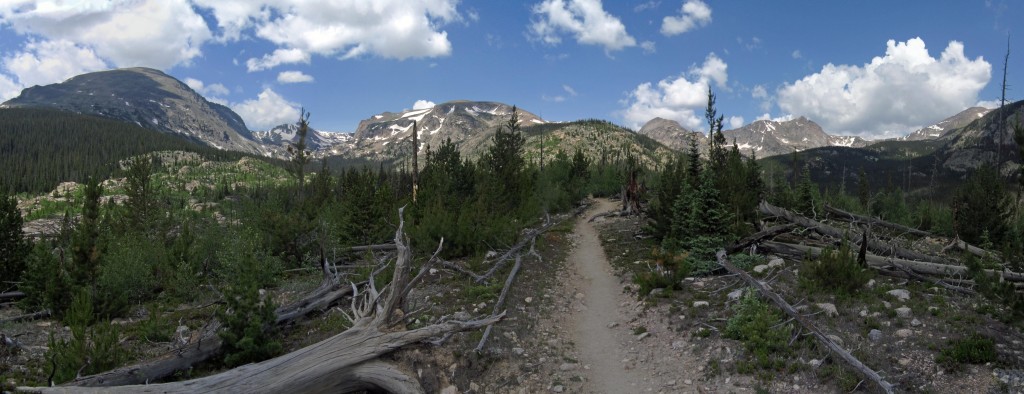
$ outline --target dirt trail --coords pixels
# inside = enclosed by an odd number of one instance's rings
[[[619,347],[611,323],[620,321],[619,307],[626,301],[619,280],[614,274],[599,240],[597,231],[588,219],[595,214],[612,210],[617,205],[607,200],[602,199],[597,201],[596,207],[578,219],[575,227],[578,243],[569,260],[570,265],[581,277],[579,287],[584,307],[575,314],[577,324],[575,328],[573,342],[577,344],[583,363],[590,366],[589,378],[583,388],[587,392],[603,392],[614,393],[635,392],[643,379],[637,371],[624,369],[622,360],[629,357]]]

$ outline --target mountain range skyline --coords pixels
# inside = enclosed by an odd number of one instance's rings
[[[546,0],[521,3],[438,0],[356,2],[175,0],[94,2],[18,1],[0,5],[0,99],[10,99],[29,86],[56,83],[85,72],[135,66],[154,67],[180,80],[204,96],[237,112],[252,130],[264,130],[297,120],[300,106],[313,113],[312,123],[320,130],[355,131],[359,122],[372,114],[424,108],[453,100],[496,101],[531,109],[544,119],[560,122],[599,117],[636,129],[655,117],[675,120],[688,129],[707,130],[702,118],[708,86],[714,89],[728,128],[737,128],[759,119],[813,119],[829,132],[872,139],[900,137],[975,105],[992,107],[998,98],[1008,34],[1013,37],[1012,15],[1022,15],[1022,4],[1003,1],[941,4],[922,2],[831,4],[677,1],[602,2],[598,0]],[[1012,82],[1021,61],[1018,51],[1010,51],[1009,76]]]

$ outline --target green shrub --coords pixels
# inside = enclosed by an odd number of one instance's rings
[[[132,305],[136,305],[152,298],[157,285],[154,273],[156,267],[162,266],[167,258],[162,244],[152,242],[144,238],[128,236],[111,243],[101,266],[97,281],[96,309],[99,314],[107,317],[124,316]]]
[[[251,275],[244,275],[223,290],[227,309],[216,313],[224,328],[218,333],[224,341],[224,361],[227,366],[231,367],[248,363],[261,361],[274,356],[282,349],[281,344],[274,339],[275,307],[269,297],[261,296],[256,278]]]
[[[677,290],[681,289],[681,281],[686,277],[691,274],[692,270],[688,260],[688,254],[684,253],[676,253],[658,248],[653,251],[653,255],[656,267],[652,270],[637,273],[634,278],[634,282],[640,287],[639,292],[641,296],[649,294],[653,289],[662,288],[668,290]]]
[[[734,314],[728,321],[723,334],[726,338],[742,341],[750,357],[748,368],[741,368],[753,373],[757,370],[779,371],[785,368],[785,359],[792,351],[789,345],[790,333],[792,329],[792,324],[781,324],[781,314],[770,304],[761,300],[750,291],[734,308]]]
[[[952,340],[947,343],[947,347],[942,350],[936,360],[940,364],[944,365],[948,368],[954,368],[961,364],[981,364],[995,361],[997,357],[994,341],[978,334],[973,335],[957,340]]]
[[[109,370],[120,366],[129,358],[127,353],[120,345],[118,329],[108,322],[91,325],[95,317],[91,298],[85,289],[72,297],[71,306],[65,315],[64,322],[71,328],[72,336],[67,340],[58,340],[51,335],[46,358],[52,360],[54,383],[66,382],[76,377],[80,372],[82,376]]]
[[[872,271],[858,264],[854,255],[848,243],[843,242],[838,250],[825,249],[817,260],[805,259],[800,269],[799,285],[805,290],[835,294],[840,297],[853,295],[864,286],[872,277]]]

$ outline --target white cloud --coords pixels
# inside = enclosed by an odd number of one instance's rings
[[[5,71],[16,78],[19,86],[24,87],[50,84],[60,82],[79,74],[106,69],[107,65],[91,49],[79,46],[70,41],[64,40],[56,41],[30,41],[25,44],[22,51],[3,58],[2,63]]]
[[[619,50],[636,45],[636,40],[628,34],[625,27],[619,19],[604,10],[601,0],[546,0],[532,7],[534,18],[529,27],[529,32],[531,36],[553,46],[561,42],[561,33],[567,33],[573,36],[579,44],[598,45],[603,46],[607,52]]]
[[[0,74],[0,102],[8,100],[18,96],[22,88],[22,86],[18,84],[5,75]]]
[[[259,71],[273,68],[281,64],[310,63],[311,57],[309,53],[299,49],[291,48],[293,49],[276,49],[271,54],[267,54],[260,58],[251,58],[246,61],[247,68],[249,72]]]
[[[671,36],[678,35],[709,24],[712,20],[712,13],[711,9],[707,4],[700,0],[687,0],[682,6],[680,16],[668,16],[664,17],[661,28],[661,33],[666,36]]]
[[[795,117],[791,114],[789,114],[773,118],[769,113],[764,113],[757,117],[754,121],[768,120],[776,122],[785,122],[793,120]]]
[[[704,128],[703,110],[706,106],[708,88],[713,83],[720,88],[725,88],[727,80],[727,64],[711,52],[701,66],[693,65],[686,74],[663,79],[655,85],[649,82],[642,83],[630,93],[626,103],[628,107],[621,113],[628,127],[638,128],[655,117],[675,120],[688,129],[695,130]]]
[[[563,90],[571,96],[577,96],[578,94],[575,89],[568,85],[564,84],[562,86]]]
[[[187,64],[193,59],[201,55],[200,46],[213,37],[201,15],[196,14],[188,0],[95,0],[78,1],[42,0],[37,2],[17,1],[7,1],[0,3],[0,24],[9,25],[19,34],[32,37],[41,37],[49,41],[69,41],[80,47],[91,49],[99,57],[119,67],[144,66],[164,69],[180,64]]]
[[[545,94],[541,96],[542,100],[550,102],[560,103],[565,101],[566,97],[562,95],[549,96]]]
[[[777,95],[778,104],[783,111],[812,118],[830,132],[858,135],[871,138],[912,130],[924,125],[933,123],[976,103],[980,90],[990,81],[991,65],[981,57],[971,60],[965,57],[963,44],[952,40],[938,58],[933,58],[928,52],[922,39],[914,38],[904,42],[888,41],[885,56],[876,57],[864,66],[827,64],[818,72],[780,88]]]
[[[653,9],[659,7],[661,2],[652,0],[634,6],[634,12],[641,12],[649,9]]]
[[[300,71],[285,71],[278,74],[277,79],[278,83],[300,83],[313,82],[315,78]]]
[[[742,116],[731,116],[727,119],[730,130],[731,129],[736,129],[743,126],[745,124],[744,119]]]
[[[642,50],[645,55],[648,55],[656,53],[656,45],[654,42],[650,41],[645,41],[641,42],[640,46]]]
[[[248,128],[255,130],[264,130],[278,125],[296,121],[300,115],[298,104],[288,101],[269,88],[265,88],[262,92],[258,94],[257,98],[252,100],[247,100],[230,106],[245,122]]]
[[[226,96],[230,94],[230,90],[220,83],[216,83],[207,85],[202,81],[194,78],[185,78],[183,82],[190,87],[190,88],[204,96]]]
[[[995,109],[1000,108],[1001,104],[1001,100],[995,99],[997,100],[979,100],[974,106],[986,108],[991,109]],[[1007,103],[1010,103],[1011,101],[1007,99]]]
[[[436,105],[434,102],[426,100],[421,100],[414,101],[413,108],[411,109],[416,110],[432,108]]]
[[[764,99],[768,97],[768,94],[766,88],[762,85],[755,85],[751,92],[751,96],[754,98]]]
[[[377,0],[371,1],[291,0],[195,0],[200,6],[210,9],[215,17],[223,40],[239,40],[249,32],[278,46],[277,50],[287,50],[302,53],[302,57],[292,55],[289,59],[309,59],[312,55],[327,56],[338,56],[345,59],[367,55],[400,60],[415,58],[448,56],[452,50],[451,42],[441,27],[448,23],[463,20],[456,8],[459,0]],[[287,62],[279,54],[250,59],[256,67],[250,66],[251,71],[270,68]]]

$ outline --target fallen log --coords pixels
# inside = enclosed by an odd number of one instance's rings
[[[26,293],[19,291],[12,291],[8,292],[0,293],[0,302],[15,301],[26,297]]]
[[[944,252],[950,249],[955,249],[966,252],[977,257],[988,258],[995,258],[1001,261],[1002,259],[999,253],[987,250],[971,245],[956,237],[950,244],[943,248]]]
[[[512,247],[494,262],[491,268],[484,274],[475,279],[476,284],[482,283],[492,277],[498,271],[504,267],[504,263],[512,256],[517,255],[521,249],[531,242],[537,237],[556,225],[561,223],[568,218],[577,216],[584,212],[588,205],[582,205],[574,211],[572,215],[568,215],[560,220],[554,221],[547,217],[544,224],[537,228],[530,230],[521,238],[519,242]]]
[[[33,320],[50,317],[52,312],[49,309],[28,314],[24,314],[0,320],[0,324],[15,323]]]
[[[399,392],[422,393],[423,389],[415,378],[376,358],[400,348],[446,334],[480,328],[498,321],[504,317],[504,313],[469,321],[444,320],[432,325],[408,331],[393,331],[388,328],[402,319],[397,310],[409,292],[422,276],[429,263],[424,265],[415,277],[411,276],[412,255],[405,242],[404,222],[400,208],[398,229],[395,236],[397,255],[392,282],[379,292],[376,287],[372,275],[360,293],[352,283],[353,300],[349,317],[353,324],[349,329],[323,341],[272,359],[222,372],[214,375],[186,381],[144,385],[138,384],[113,387],[82,387],[73,385],[56,387],[19,387],[17,391],[38,393],[103,392],[146,393],[237,392],[271,393],[282,392],[349,392],[371,389]]]
[[[792,223],[781,225],[773,226],[746,237],[740,240],[726,248],[727,253],[734,253],[767,239],[772,238],[781,234],[788,232],[797,227],[797,224]]]
[[[948,276],[968,277],[967,267],[960,265],[950,265],[908,260],[868,254],[865,259],[869,266],[875,268],[882,268],[898,265],[911,270],[919,274],[943,277]],[[806,256],[818,257],[824,249],[810,246],[784,243],[769,241],[761,244],[763,248],[781,256],[796,260],[802,259]],[[1008,271],[1001,271],[986,269],[985,272],[1002,276],[1003,280],[1014,282],[1024,282],[1024,274]]]
[[[825,204],[824,208],[827,213],[840,220],[849,221],[856,223],[863,223],[888,228],[905,233],[918,236],[932,236],[929,232],[879,219],[860,215],[842,210]]]
[[[736,267],[727,260],[725,250],[719,250],[716,254],[717,262],[730,272],[739,276],[750,285],[759,291],[761,295],[771,300],[789,316],[814,335],[816,339],[837,355],[858,372],[876,384],[887,393],[894,393],[894,386],[888,382],[875,371],[865,365],[850,353],[830,339],[813,324],[797,311],[780,296],[774,292],[765,284],[753,278],[746,272]]]
[[[763,200],[759,206],[759,210],[763,213],[782,218],[788,221],[813,230],[822,234],[839,239],[846,239],[850,238],[847,233],[836,228],[792,212],[780,207],[774,206]],[[946,259],[927,255],[894,245],[886,244],[873,239],[868,239],[867,244],[868,249],[877,255],[886,256],[891,256],[904,259],[913,260],[938,264],[952,264],[952,262]],[[854,242],[851,238],[850,242]]]

